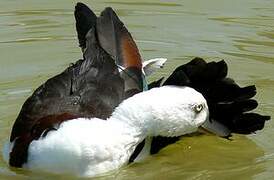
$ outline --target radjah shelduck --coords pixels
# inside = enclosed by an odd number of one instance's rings
[[[256,100],[250,99],[256,95],[256,86],[240,87],[231,79],[227,77],[227,66],[224,61],[207,63],[199,57],[184,65],[179,66],[163,83],[163,79],[147,84],[145,77],[156,68],[161,67],[165,60],[160,58],[143,63],[141,56],[133,39],[122,22],[111,8],[106,8],[98,18],[85,4],[78,3],[75,8],[76,27],[80,46],[83,52],[83,59],[79,60],[60,74],[48,80],[37,89],[25,102],[13,126],[9,142],[5,144],[3,151],[4,158],[10,166],[15,167],[57,173],[73,174],[79,176],[96,176],[114,170],[135,160],[139,160],[150,154],[154,154],[167,145],[176,142],[183,135],[197,131],[199,128],[206,129],[222,137],[228,138],[233,133],[249,134],[263,128],[265,123],[270,117],[251,112],[258,104]]]

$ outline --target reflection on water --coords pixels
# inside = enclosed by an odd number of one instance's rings
[[[260,164],[256,164],[258,158],[264,155],[262,150],[253,142],[241,136],[235,136],[232,141],[225,140],[220,138],[216,138],[211,136],[201,136],[197,137],[185,137],[178,143],[168,147],[161,152],[161,154],[153,156],[142,163],[133,165],[128,169],[123,170],[117,175],[118,179],[127,179],[129,176],[137,178],[153,179],[151,178],[168,179],[170,178],[175,179],[222,179],[226,178],[228,174],[238,179],[244,177],[248,179],[264,171],[264,167]],[[144,174],[145,171],[149,171],[152,173]]]
[[[152,76],[150,80],[169,74],[176,66],[187,62],[195,56],[199,56],[211,60],[225,59],[230,67],[229,74],[243,85],[256,84],[258,91],[257,99],[262,103],[257,111],[274,116],[274,70],[274,41],[274,3],[268,0],[233,1],[222,1],[214,0],[206,2],[202,0],[192,1],[160,1],[154,0],[133,2],[124,0],[91,1],[85,0],[94,9],[97,14],[106,6],[113,7],[135,37],[144,59],[149,59],[155,57],[168,57],[168,62],[163,70]],[[76,0],[42,1],[29,0],[21,1],[6,1],[0,1],[0,64],[0,141],[1,145],[7,139],[12,125],[22,104],[35,88],[47,79],[65,69],[68,65],[81,57],[81,53],[77,43],[74,27],[73,8]],[[274,145],[273,141],[274,133],[274,122],[270,121],[262,132],[249,136],[235,136],[233,142],[212,136],[185,137],[179,142],[165,149],[159,154],[151,157],[143,162],[133,164],[114,173],[98,179],[201,179],[269,179],[274,176]],[[29,177],[43,179],[68,179],[73,177],[59,176],[42,173],[35,173],[22,170],[8,168],[0,155],[0,179],[29,178]]]

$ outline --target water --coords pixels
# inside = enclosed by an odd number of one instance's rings
[[[274,4],[273,0],[228,1],[210,0],[184,1],[174,0],[170,1],[142,0],[136,2],[123,0],[109,0],[84,1],[92,7],[97,14],[107,6],[112,6],[125,23],[136,40],[143,58],[148,59],[155,57],[167,57],[168,61],[166,68],[151,77],[153,79],[170,73],[177,65],[188,62],[192,57],[199,56],[209,60],[225,59],[229,66],[229,75],[242,85],[256,84],[258,91],[256,98],[261,104],[257,111],[274,117]],[[76,1],[61,0],[57,1],[17,0],[0,0],[0,7],[0,107],[0,141],[1,145],[8,138],[12,124],[25,100],[42,82],[65,69],[70,63],[75,61],[82,56],[76,40],[76,35],[74,27],[73,10]],[[184,137],[181,141],[164,149],[158,155],[150,157],[144,162],[133,164],[120,170],[116,173],[99,179],[192,179],[271,179],[274,175],[274,121],[270,121],[266,125],[265,129],[254,135],[245,136],[235,135],[232,142],[212,136]],[[50,178],[65,179],[69,177],[40,173],[36,173],[15,169],[9,169],[0,156],[0,179],[45,179]]]

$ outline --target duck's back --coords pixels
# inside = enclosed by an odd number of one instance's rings
[[[115,66],[110,59],[100,61],[100,63],[104,63],[101,67],[97,65],[85,65],[82,60],[79,61],[74,65],[68,68],[62,73],[50,79],[36,90],[27,100],[24,104],[14,126],[11,141],[18,135],[18,128],[23,127],[26,132],[26,122],[32,122],[33,119],[39,119],[51,115],[67,113],[71,114],[72,116],[85,117],[101,117],[104,119],[108,117],[112,112],[114,107],[116,107],[121,101],[123,97],[123,82],[119,75]],[[80,68],[86,69],[81,72]],[[21,123],[25,124],[23,126],[19,125]]]

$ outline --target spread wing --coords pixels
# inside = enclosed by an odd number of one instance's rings
[[[143,87],[147,85],[142,74],[142,59],[136,44],[133,39],[131,35],[126,28],[122,22],[112,8],[107,8],[103,11],[99,17],[96,17],[92,11],[85,5],[81,3],[78,3],[75,8],[75,12],[76,28],[78,36],[79,43],[82,50],[85,48],[85,36],[90,27],[94,26],[96,30],[96,36],[99,42],[99,44],[115,61],[115,62],[120,69],[121,76],[124,80],[126,96],[129,97],[139,92],[143,91]],[[96,25],[94,24],[96,21]]]
[[[88,32],[90,29],[95,27],[96,25],[97,18],[95,14],[89,7],[82,3],[78,2],[75,7],[74,16],[75,16],[76,24],[76,28],[79,44],[83,52],[86,48],[86,36]]]
[[[17,167],[21,167],[23,163],[27,161],[27,151],[29,143],[33,140],[40,137],[45,131],[52,130],[55,126],[64,121],[78,117],[96,117],[104,119],[110,116],[114,109],[124,98],[124,81],[120,76],[119,71],[113,59],[99,46],[95,36],[95,30],[91,28],[86,37],[86,49],[84,53],[84,59],[78,61],[69,67],[62,73],[48,80],[37,89],[26,101],[23,105],[21,110],[13,126],[10,141],[15,141],[13,149],[10,155],[10,165]]]

